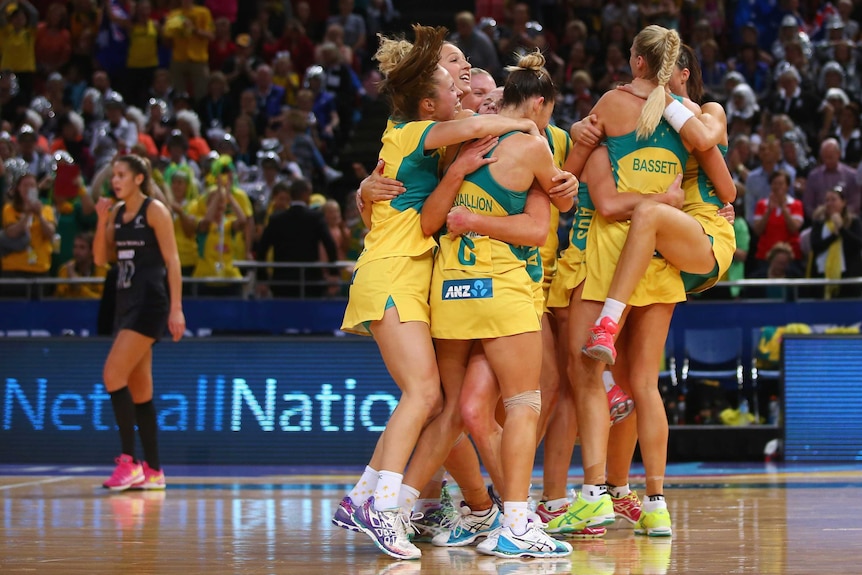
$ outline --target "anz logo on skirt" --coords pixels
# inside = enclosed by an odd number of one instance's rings
[[[465,279],[463,280],[448,280],[443,282],[442,300],[475,299],[493,298],[493,286],[492,279]]]

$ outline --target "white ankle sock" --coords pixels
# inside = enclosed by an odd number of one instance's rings
[[[596,320],[595,325],[600,325],[601,319],[605,317],[610,317],[615,323],[619,323],[621,316],[625,309],[626,304],[623,302],[609,298],[605,300],[603,308],[600,315]]]
[[[615,384],[612,373],[608,369],[602,373],[602,380],[607,394]]]
[[[561,498],[559,499],[549,500],[545,501],[545,508],[549,511],[553,512],[568,507],[570,501],[566,498]]]
[[[399,497],[403,476],[402,474],[386,471],[380,471],[378,474],[378,480],[377,485],[374,491],[374,509],[378,511],[397,508],[399,504]]]
[[[359,480],[348,495],[355,506],[361,505],[371,497],[375,490],[378,478],[378,472],[369,466],[366,467]]]
[[[398,498],[398,505],[404,513],[409,515],[419,497],[419,491],[407,485],[402,483]]]
[[[624,497],[630,493],[629,483],[621,486],[608,486],[608,493],[614,498],[618,499]]]
[[[503,525],[509,527],[514,534],[521,535],[526,532],[527,526],[527,520],[529,509],[526,501],[522,502],[513,502],[505,501],[503,504],[504,510]]]
[[[665,499],[663,495],[652,495],[644,498],[642,508],[643,512],[648,513],[653,512],[660,509],[667,509],[667,505]]]
[[[590,503],[598,502],[603,495],[607,494],[607,485],[597,485],[583,484],[581,491],[581,495],[584,500]]]

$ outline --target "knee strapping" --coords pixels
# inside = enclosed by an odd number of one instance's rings
[[[527,406],[534,410],[537,414],[541,413],[541,390],[531,390],[529,391],[525,391],[503,400],[504,407],[507,412],[513,407],[523,405]]]
[[[457,446],[466,436],[467,435],[463,432],[459,434],[459,435],[455,440],[453,444],[453,447]]]

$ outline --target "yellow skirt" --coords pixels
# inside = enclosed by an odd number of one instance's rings
[[[602,301],[606,299],[627,234],[630,226],[628,222],[609,222],[597,213],[589,229],[586,253],[586,277],[582,299],[590,301]],[[686,300],[685,288],[679,270],[660,257],[653,257],[645,274],[641,279],[627,304],[634,307],[640,307],[660,303],[678,303]]]
[[[508,249],[493,249],[488,237],[475,238],[475,261],[467,266],[459,262],[457,242],[443,236],[432,275],[430,300],[432,337],[439,339],[472,340],[490,339],[540,330],[542,309],[538,302],[542,283],[531,281],[524,262],[514,258]],[[499,257],[491,257],[492,250]]]
[[[583,282],[586,276],[586,270],[585,255],[583,251],[571,246],[566,249],[557,262],[557,270],[550,288],[547,303],[547,308],[568,308],[572,291]]]
[[[356,268],[349,290],[349,298],[341,329],[344,331],[361,335],[370,335],[369,326],[371,321],[381,320],[387,307],[391,307],[390,298],[398,312],[401,322],[418,321],[430,324],[430,312],[428,300],[434,257],[432,250],[420,256],[400,256],[375,260]]]
[[[701,275],[695,275],[682,272],[682,276],[688,293],[700,293],[714,286],[724,275],[731,265],[736,248],[735,233],[732,225],[723,217],[717,215],[694,214],[693,217],[701,224],[706,234],[712,239],[712,249],[717,265],[712,273]]]

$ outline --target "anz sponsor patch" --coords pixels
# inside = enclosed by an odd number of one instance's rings
[[[465,279],[463,280],[448,280],[443,282],[442,295],[442,300],[484,299],[493,297],[493,286],[492,279]]]

